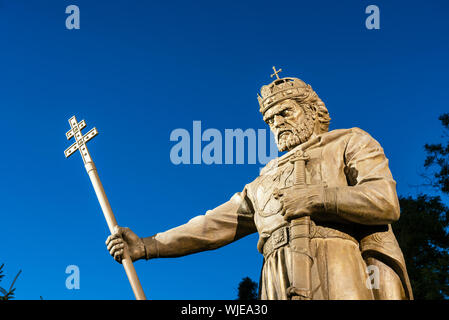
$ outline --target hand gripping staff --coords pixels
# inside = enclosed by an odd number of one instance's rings
[[[86,126],[84,119],[78,123],[75,116],[74,116],[68,120],[71,128],[66,134],[67,139],[69,140],[73,137],[75,138],[75,142],[69,148],[64,151],[66,158],[73,154],[76,150],[80,151],[86,170],[93,186],[111,234],[114,233],[114,229],[117,225],[117,223],[99,177],[94,163],[87,148],[86,143],[98,134],[98,132],[96,128],[91,129],[88,133],[83,136],[80,131]],[[123,258],[121,262],[125,270],[133,291],[137,300],[146,300],[146,297],[144,293],[135,269],[128,252],[124,250]]]

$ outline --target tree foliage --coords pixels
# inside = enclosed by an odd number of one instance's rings
[[[427,157],[424,164],[425,168],[431,170],[433,178],[431,184],[433,186],[439,189],[444,193],[449,194],[449,112],[440,116],[439,119],[442,123],[443,127],[443,138],[445,138],[445,142],[436,144],[425,144],[424,148],[427,154]]]
[[[449,209],[442,201],[440,197],[421,194],[415,198],[409,197],[400,197],[401,219],[392,225],[404,255],[415,299],[448,299],[449,292]],[[430,184],[444,194],[449,194],[449,114],[443,114],[438,118],[442,122],[444,143],[432,144],[425,144],[424,148],[427,154],[424,166],[431,175]]]
[[[249,277],[246,277],[242,279],[243,280],[239,283],[238,292],[238,296],[237,300],[257,300],[258,298],[258,286],[256,282],[252,281]]]
[[[2,295],[0,295],[0,300],[9,300],[14,298],[14,294],[15,290],[14,285],[17,279],[21,272],[21,269],[15,277],[9,289],[10,290],[7,290],[2,287],[0,287],[0,291]],[[0,281],[2,280],[4,276],[3,271],[4,264],[1,264],[0,267]]]
[[[400,197],[401,214],[401,218],[392,225],[397,238],[405,258],[406,264],[412,287],[414,298],[418,300],[428,300],[445,299],[449,294],[449,236],[448,232],[449,216],[449,208],[444,205],[439,197],[433,197],[425,195],[420,195],[416,198],[408,197],[406,198]]]

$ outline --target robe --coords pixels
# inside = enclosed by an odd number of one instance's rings
[[[259,299],[287,299],[286,289],[292,285],[292,271],[301,269],[292,267],[292,255],[288,242],[272,250],[265,245],[272,234],[289,227],[289,223],[281,214],[282,204],[273,194],[273,190],[293,186],[293,165],[288,159],[299,149],[306,151],[310,158],[306,163],[306,184],[324,186],[324,213],[311,218],[310,246],[313,260],[311,270],[313,299],[348,299],[352,300],[397,299],[414,299],[403,256],[390,225],[399,218],[399,204],[396,192],[396,185],[388,166],[388,161],[379,143],[364,131],[357,128],[330,131],[313,137],[282,156],[269,162],[255,180],[245,186],[242,191],[233,195],[229,201],[204,214],[193,218],[185,224],[143,239],[147,250],[147,259],[159,257],[177,257],[203,251],[216,249],[255,232],[259,233],[258,249],[264,256],[259,286]]]

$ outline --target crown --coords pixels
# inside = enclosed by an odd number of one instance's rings
[[[274,74],[271,75],[271,77],[275,76],[278,78],[268,85],[262,86],[260,94],[258,94],[258,99],[260,107],[260,112],[263,114],[270,108],[277,103],[283,100],[291,98],[298,97],[304,99],[314,92],[310,85],[307,84],[303,81],[297,78],[293,78],[287,77],[283,78],[279,78],[278,73],[282,71],[282,69],[277,70],[273,65]]]

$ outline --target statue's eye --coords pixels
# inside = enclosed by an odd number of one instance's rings
[[[267,120],[267,124],[269,125],[273,124],[273,120],[274,122],[273,118],[274,117],[270,118]]]
[[[282,117],[286,117],[290,115],[290,111],[287,109],[285,110],[283,110],[280,114]]]

